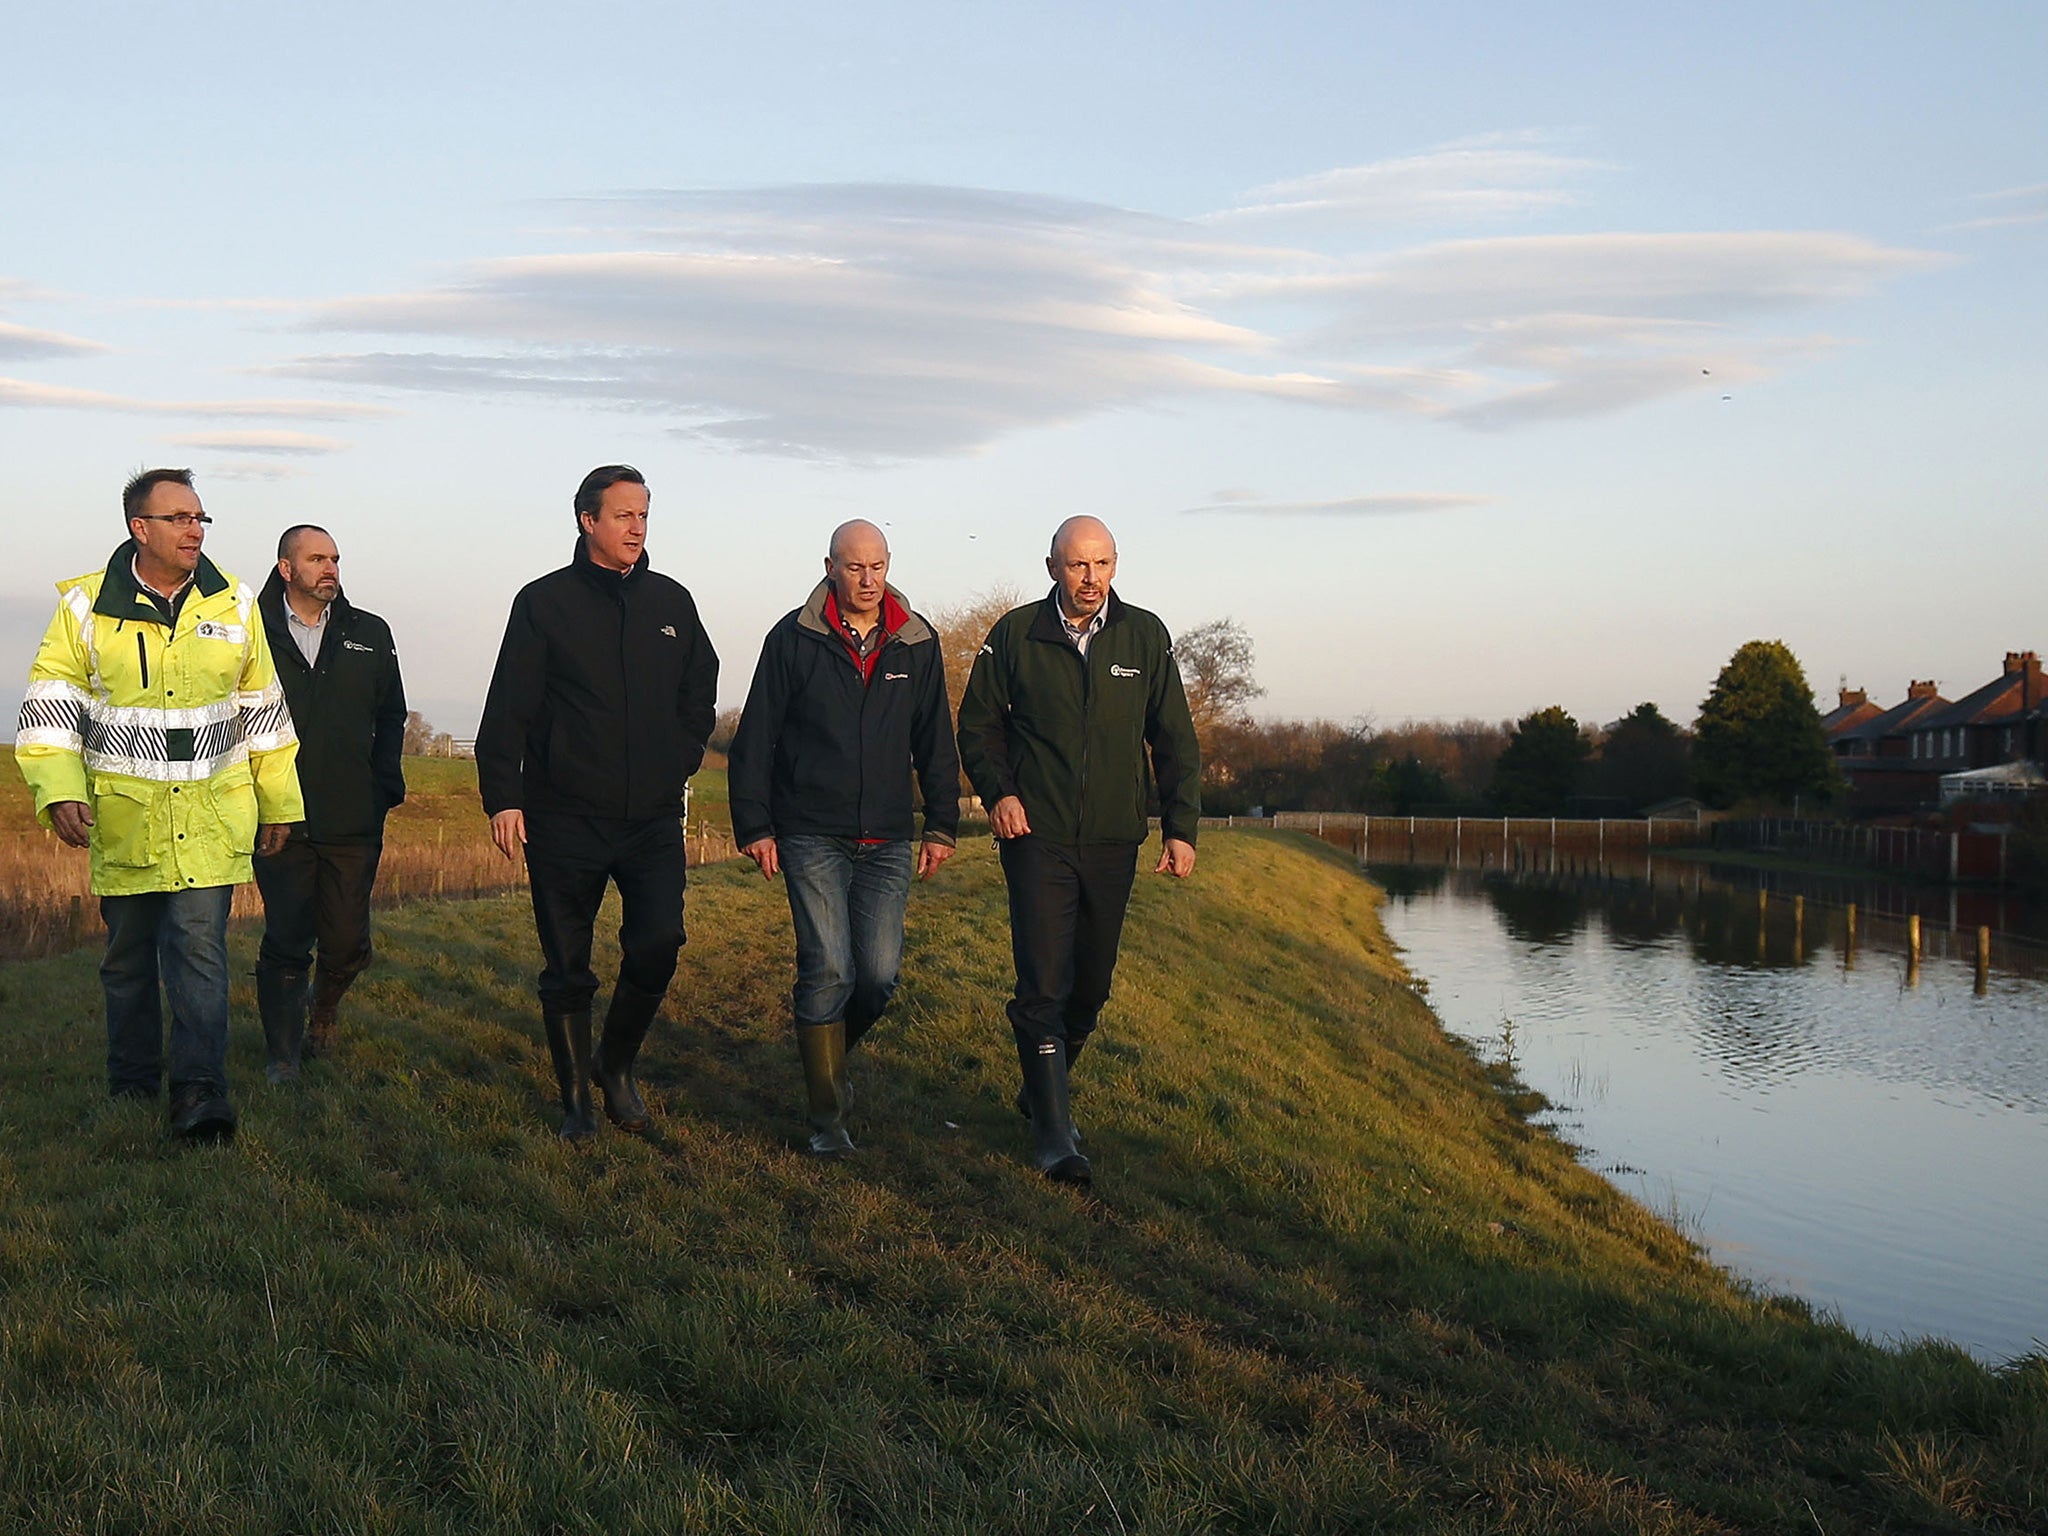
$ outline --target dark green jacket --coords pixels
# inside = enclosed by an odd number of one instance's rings
[[[1043,601],[1013,610],[995,624],[975,660],[959,715],[959,755],[974,790],[988,808],[1009,794],[1021,798],[1034,835],[1069,845],[1144,841],[1148,831],[1148,801],[1155,780],[1164,835],[1194,844],[1199,820],[1199,750],[1169,634],[1158,617],[1108,594],[1106,620],[1084,658],[1066,636],[1057,611],[1057,588]]]

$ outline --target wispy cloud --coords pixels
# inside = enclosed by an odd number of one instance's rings
[[[154,400],[0,377],[0,408],[74,409],[111,412],[230,419],[259,419],[348,420],[395,414],[393,407],[373,403],[288,399],[248,400]]]
[[[565,400],[656,415],[677,433],[759,452],[857,462],[969,453],[1011,432],[1195,398],[1250,397],[1491,427],[1605,411],[1762,378],[1825,345],[1786,319],[1847,302],[1943,258],[1844,233],[1789,231],[1508,235],[1355,251],[1276,241],[1254,212],[1327,210],[1387,221],[1432,209],[1448,218],[1488,219],[1560,206],[1595,164],[1500,139],[1274,184],[1250,194],[1224,218],[1187,220],[1027,193],[912,185],[839,185],[630,195],[571,204],[576,240],[605,247],[475,262],[449,282],[417,291],[336,299],[312,310],[305,330],[375,339],[373,346],[300,356],[271,371],[339,386]]]
[[[34,329],[0,321],[0,359],[24,360],[95,354],[108,350],[104,344],[58,332]]]
[[[1482,140],[1412,156],[1328,170],[1251,189],[1238,205],[1208,217],[1214,222],[1309,215],[1392,223],[1486,220],[1529,215],[1573,206],[1584,199],[1576,184],[1607,168],[1599,162],[1493,140]]]
[[[291,456],[317,456],[343,451],[353,445],[341,439],[284,429],[251,429],[236,431],[200,432],[165,436],[164,441],[173,445],[227,452]]]
[[[1212,503],[1183,509],[1182,516],[1219,515],[1269,517],[1361,517],[1454,511],[1490,504],[1492,497],[1447,493],[1379,493],[1322,501],[1271,502],[1251,496],[1224,496]]]
[[[1978,195],[1973,202],[2012,205],[2003,210],[1943,227],[1953,230],[1964,230],[2040,224],[2048,221],[2048,182]]]
[[[306,472],[301,465],[273,460],[226,460],[206,467],[205,476],[210,479],[238,482],[266,482],[297,478]]]

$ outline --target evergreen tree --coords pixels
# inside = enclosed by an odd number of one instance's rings
[[[1507,744],[1496,763],[1489,798],[1503,815],[1549,816],[1563,813],[1569,798],[1577,792],[1592,747],[1575,718],[1555,704],[1524,717],[1513,727]]]
[[[1842,787],[1813,696],[1799,663],[1782,641],[1751,641],[1739,647],[1721,671],[1712,692],[1701,706],[1694,756],[1700,793],[1709,803],[1723,808],[1741,803],[1786,807],[1800,798],[1813,803],[1836,798]]]
[[[1601,748],[1595,778],[1600,794],[1623,802],[1635,813],[1660,801],[1691,794],[1693,782],[1692,747],[1687,735],[1648,701],[1611,726]]]

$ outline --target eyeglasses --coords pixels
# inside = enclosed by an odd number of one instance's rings
[[[214,521],[209,515],[202,513],[179,512],[172,514],[132,514],[134,520],[160,521],[168,523],[180,530],[188,529],[196,525],[210,525]]]

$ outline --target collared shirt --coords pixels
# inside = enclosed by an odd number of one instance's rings
[[[288,600],[284,604],[289,633],[309,666],[316,666],[331,611],[331,605],[323,605],[318,620],[310,624],[302,620]]]
[[[1085,623],[1078,624],[1069,620],[1063,608],[1055,598],[1055,607],[1066,635],[1083,657],[1085,657],[1092,639],[1103,627],[1106,621],[1107,607],[1106,601]]]
[[[136,557],[131,556],[131,569],[138,591],[153,604],[167,625],[173,626],[196,577],[196,570],[189,574],[168,597],[149,585],[140,577]]]

